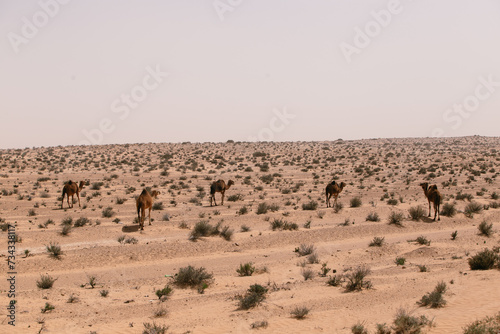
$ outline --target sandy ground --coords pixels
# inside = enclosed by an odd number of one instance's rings
[[[8,326],[7,308],[1,307],[0,333],[140,333],[144,329],[143,322],[169,326],[169,333],[348,333],[358,321],[373,333],[378,322],[391,326],[398,309],[404,308],[416,316],[424,315],[433,321],[433,326],[424,330],[429,333],[460,333],[466,324],[500,311],[500,270],[470,271],[467,259],[481,250],[499,246],[500,209],[491,207],[468,218],[463,211],[470,201],[455,199],[457,193],[470,194],[473,201],[487,206],[499,202],[500,138],[467,137],[446,139],[386,139],[354,141],[281,143],[169,144],[144,144],[84,147],[62,147],[0,151],[0,218],[6,223],[17,223],[15,232],[21,239],[16,245],[15,271],[16,327]],[[173,295],[162,303],[154,292],[172,281],[171,275],[187,265],[205,268],[215,279],[202,295],[195,289],[174,287]],[[442,216],[438,223],[426,217],[418,221],[410,220],[409,209],[421,205],[427,211],[427,202],[419,182],[437,183],[445,203],[454,203],[458,211],[454,217]],[[372,271],[367,277],[374,287],[356,292],[346,292],[343,286],[334,287],[326,284],[333,271],[324,277],[319,275],[323,263],[340,275],[364,265]],[[135,199],[145,186],[159,190],[164,209],[152,211],[153,224],[137,232]],[[194,225],[203,220],[229,227],[235,232],[229,242],[217,236],[190,241],[189,235]],[[270,288],[266,300],[251,310],[239,310],[237,296],[256,283]],[[63,183],[68,180],[88,182],[81,192],[81,207],[61,208],[60,196]],[[223,206],[209,207],[209,184],[217,179],[234,180]],[[434,309],[420,306],[416,303],[440,281],[446,282],[445,307]],[[332,179],[348,184],[338,198],[343,207],[339,212],[326,208],[324,190]],[[7,232],[0,232],[0,254],[3,259],[0,304],[8,306]],[[293,250],[301,244],[314,244],[320,262],[311,264]],[[69,217],[90,219],[86,225],[73,228],[67,236],[61,235],[62,221]],[[272,231],[270,223],[276,219],[298,224],[299,229],[292,231]],[[260,272],[241,278],[236,271],[240,264],[251,262]],[[44,273],[57,279],[51,289],[38,289],[36,283]],[[64,253],[59,260],[50,257],[45,247],[51,243],[58,243]],[[478,235],[478,225],[484,221],[493,224],[494,234],[489,237]],[[277,211],[257,215],[257,206],[264,202],[280,206]],[[403,213],[406,218],[400,226],[387,224],[392,211]],[[291,310],[302,306],[309,308],[309,314],[300,321],[291,316]],[[383,247],[368,247],[374,236],[386,238]],[[136,244],[125,244],[118,241],[119,236],[138,239]],[[313,201],[319,203],[316,210],[303,210],[302,205]],[[251,323],[267,320],[267,328],[251,329]],[[432,243],[423,246],[413,240],[423,235]],[[306,281],[302,274],[303,269],[312,269],[314,277]],[[108,218],[102,217],[102,211],[110,206],[115,214]],[[349,207],[354,196],[362,200],[361,207]],[[366,221],[369,213],[377,213],[381,221]],[[56,307],[51,312],[41,313],[46,302]],[[90,276],[96,276],[97,284],[93,289],[88,284]],[[407,260],[402,266],[395,263],[397,256]],[[157,318],[158,309],[166,309],[166,315]],[[240,194],[238,201],[229,201],[229,196]],[[78,297],[74,303],[67,302],[70,296]],[[249,213],[238,214],[245,205]],[[428,267],[426,272],[420,272],[419,265]],[[458,234],[454,241],[450,236],[455,230]],[[101,289],[110,293],[102,298]],[[388,199],[395,199],[396,205],[389,204]],[[50,218],[54,223],[43,226]],[[116,199],[126,199],[121,205]],[[243,225],[250,230],[241,232]]]

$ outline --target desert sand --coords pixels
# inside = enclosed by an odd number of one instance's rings
[[[8,310],[2,306],[0,328],[1,333],[142,333],[145,323],[169,326],[168,333],[351,333],[351,326],[361,322],[372,334],[379,322],[392,326],[397,310],[403,308],[415,316],[425,315],[433,324],[423,330],[427,333],[461,333],[465,326],[478,319],[493,315],[500,310],[500,270],[470,270],[467,259],[486,248],[491,249],[500,246],[499,202],[500,138],[465,137],[441,139],[383,139],[327,142],[142,144],[0,150],[0,218],[3,223],[16,224],[15,232],[20,239],[16,244],[15,274],[16,327],[8,325]],[[428,218],[428,203],[420,186],[421,182],[436,183],[445,203],[455,203],[457,213],[452,217],[442,215],[440,222]],[[172,276],[188,264],[213,274],[213,282],[203,290],[174,286]],[[361,265],[370,269],[371,288],[346,293],[344,281],[339,287],[326,284],[332,276],[350,273]],[[137,229],[135,199],[146,186],[159,191],[157,209],[151,212],[152,226],[146,220],[143,232]],[[200,221],[227,226],[234,232],[230,240],[215,236],[190,240],[191,229]],[[239,309],[238,299],[253,283],[268,287],[267,298],[258,306],[245,310]],[[81,206],[61,207],[61,189],[67,180],[87,182],[81,192]],[[0,235],[0,253],[3,260],[0,303],[4,306],[9,304],[7,275],[8,233],[4,230]],[[422,307],[417,302],[440,282],[446,282],[445,305],[439,308]],[[343,209],[326,208],[325,186],[333,180],[347,183],[338,200]],[[220,193],[215,194],[218,206],[210,207],[210,183],[219,179],[236,183],[226,191],[224,205],[220,205]],[[311,261],[294,251],[301,245],[314,245],[318,261]],[[63,219],[74,222],[83,217],[84,226],[73,227],[67,235],[61,235]],[[297,230],[272,230],[271,223],[280,220],[299,225]],[[172,296],[161,302],[154,292],[167,284],[174,288]],[[240,277],[236,270],[249,261],[258,269],[250,276]],[[36,282],[46,274],[56,279],[51,289],[39,289]],[[484,221],[493,224],[493,234],[489,237],[479,234],[478,225]],[[46,248],[51,243],[59,244],[63,253],[59,259],[50,256]],[[481,203],[483,210],[467,216],[463,210],[471,202]],[[411,220],[409,210],[418,206],[424,208],[425,218]],[[299,321],[290,314],[297,307],[306,307],[310,312]],[[404,214],[402,225],[388,224],[391,212]],[[274,204],[276,210],[257,215],[260,203]],[[385,242],[380,248],[368,246],[374,237],[383,237]],[[319,274],[324,263],[331,269],[324,277]],[[361,206],[351,207],[351,199],[361,198]],[[267,327],[251,328],[253,324],[267,320]],[[431,244],[421,244],[415,241],[421,235]],[[366,220],[374,212],[380,217],[379,221]],[[53,310],[42,313],[45,303],[53,305]],[[306,281],[303,273],[309,269],[314,273]],[[406,259],[402,266],[395,263],[397,257]],[[88,283],[91,276],[96,277],[93,289]],[[313,210],[304,210],[302,205],[311,203]],[[456,199],[458,193],[467,195],[465,199]]]

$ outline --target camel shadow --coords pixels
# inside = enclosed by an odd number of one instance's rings
[[[136,232],[140,229],[140,225],[136,224],[138,225],[124,225],[122,228],[122,232],[127,233]]]
[[[426,216],[422,217],[421,216],[421,221],[424,223],[436,223],[437,221],[438,220],[434,221],[433,218],[429,217],[424,217]]]

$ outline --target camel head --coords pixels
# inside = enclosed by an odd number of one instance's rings
[[[157,198],[158,195],[160,195],[160,191],[153,190],[155,191],[152,191],[151,195],[153,198]]]
[[[228,189],[230,186],[235,184],[233,180],[229,180],[227,186]]]
[[[428,187],[428,183],[426,182],[422,183],[420,183],[420,185],[424,191],[425,192],[427,191]]]
[[[80,181],[79,188],[79,190],[82,190],[85,184],[85,181]]]
[[[346,186],[346,183],[345,182],[341,182],[339,186],[341,190]]]

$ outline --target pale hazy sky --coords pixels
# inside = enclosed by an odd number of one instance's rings
[[[273,140],[282,141],[353,139],[387,137],[409,137],[481,135],[500,136],[500,0],[403,0],[399,1],[323,0],[72,0],[0,0],[0,148],[19,148],[37,146],[76,145],[84,142],[100,144],[148,142]]]

